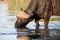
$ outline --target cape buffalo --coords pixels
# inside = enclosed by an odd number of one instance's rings
[[[49,20],[51,15],[59,15],[60,17],[60,7],[59,3],[60,1],[58,0],[31,0],[30,4],[29,5],[26,9],[27,10],[18,12],[17,16],[17,20],[15,24],[15,27],[18,28],[22,28],[26,27],[27,24],[34,19],[35,19],[36,25],[36,30],[38,30],[39,26],[39,21],[40,19],[44,19],[44,28],[45,32],[44,33],[44,37],[48,37],[49,33],[48,26]]]

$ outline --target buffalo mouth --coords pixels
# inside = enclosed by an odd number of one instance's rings
[[[24,19],[20,20],[22,19],[16,21],[15,26],[15,28],[26,28],[26,25],[31,21],[33,20],[30,18],[28,19]]]
[[[15,28],[26,28],[26,26],[28,23],[28,19],[19,19],[21,20],[17,20],[15,24]]]

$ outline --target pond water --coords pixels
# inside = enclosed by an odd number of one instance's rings
[[[4,10],[6,11],[3,10],[1,11],[0,12],[0,40],[17,40],[17,34],[15,33],[17,33],[15,28],[14,27],[16,19],[16,11],[12,11]],[[49,29],[60,29],[60,21],[50,21],[49,25]],[[27,26],[27,28],[34,29],[35,29],[35,23],[34,22],[30,22]],[[41,26],[39,27],[43,29],[44,28],[43,25],[44,25],[43,22],[40,22],[40,24]],[[36,40],[38,40],[37,38]]]
[[[12,11],[5,11],[7,12],[1,11],[0,14],[0,40],[17,40],[17,35],[16,32],[17,34],[15,27],[14,29],[14,25],[16,20],[16,13],[15,13]],[[60,21],[50,21],[49,25],[49,29],[60,29]],[[33,22],[31,22],[26,26],[31,29],[35,29],[35,23]],[[39,27],[43,29],[44,28],[43,25],[44,25],[43,22],[40,22],[40,24],[41,26]]]

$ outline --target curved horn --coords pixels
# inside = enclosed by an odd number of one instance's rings
[[[21,10],[22,11],[23,11],[22,7]]]

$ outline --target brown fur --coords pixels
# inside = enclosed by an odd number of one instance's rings
[[[25,18],[29,18],[31,16],[22,11],[20,11],[17,13],[17,17],[20,18],[24,19]]]
[[[44,19],[44,31],[45,29],[44,37],[48,37],[49,35],[49,31],[48,26],[49,20],[52,15],[55,15],[60,16],[60,0],[31,0],[30,4],[29,5],[25,11],[22,11],[30,15],[30,17],[26,18],[28,19],[24,19],[20,20],[22,19],[17,19],[15,27],[16,25],[16,27],[20,26],[18,27],[23,27],[27,25],[28,23],[34,19],[35,19],[36,25],[36,29],[40,28],[39,27],[39,21],[40,19]],[[30,13],[34,15],[31,16]],[[30,12],[29,13],[29,11],[30,11]],[[25,21],[22,21],[23,20]]]

